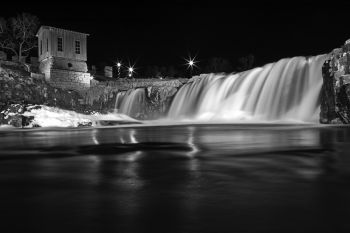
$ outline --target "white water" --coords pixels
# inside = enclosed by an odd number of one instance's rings
[[[176,95],[168,113],[168,118],[174,120],[217,121],[224,121],[228,122],[239,121],[286,121],[309,122],[318,122],[319,108],[319,96],[322,85],[322,66],[326,58],[326,54],[309,58],[301,57],[297,57],[286,59],[257,68],[240,73],[227,75],[223,74],[208,74],[193,78],[193,82],[190,82],[183,86]]]
[[[80,125],[85,125],[89,123],[94,126],[98,126],[100,121],[112,121],[123,122],[138,123],[138,121],[130,117],[123,114],[116,113],[102,114],[97,113],[90,115],[80,114],[73,111],[65,110],[53,107],[42,105],[35,105],[27,107],[26,112],[22,115],[29,117],[35,117],[27,128],[30,128],[34,126],[47,127],[77,127]]]
[[[209,122],[213,123],[276,122],[318,122],[319,116],[319,96],[322,85],[322,66],[328,55],[322,55],[310,58],[296,57],[289,59],[283,59],[275,63],[268,64],[262,67],[240,73],[227,75],[223,74],[208,74],[195,77],[182,87],[176,95],[170,108],[167,120],[157,121],[158,124],[172,124],[186,120],[193,123]],[[138,122],[130,117],[137,117],[144,113],[146,101],[146,93],[144,88],[140,88],[118,93],[115,104],[115,113],[103,115],[97,114],[91,116],[45,106],[38,109],[33,108],[23,115],[35,117],[32,124],[44,127],[76,127],[81,124],[90,122],[94,123],[100,121],[123,121]]]
[[[143,88],[139,88],[137,89],[132,89],[128,90],[125,94],[121,93],[118,93],[116,100],[116,105],[115,109],[117,109],[117,112],[123,114],[133,117],[137,117],[141,114],[143,113],[144,107],[146,103],[146,96],[145,89]]]
[[[114,110],[116,113],[120,110],[119,109],[121,102],[122,101],[124,96],[125,96],[126,92],[125,91],[123,92],[118,92],[116,98]]]

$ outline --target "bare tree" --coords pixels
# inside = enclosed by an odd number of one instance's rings
[[[18,58],[20,62],[21,56],[26,55],[34,48],[37,47],[37,43],[36,34],[39,24],[39,19],[35,16],[27,13],[23,13],[7,20],[0,18],[0,48],[12,51]]]

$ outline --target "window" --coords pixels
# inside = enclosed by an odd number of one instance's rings
[[[62,37],[58,37],[57,40],[57,51],[62,52],[63,52],[63,38]]]
[[[47,38],[46,43],[47,41],[46,46],[46,50],[48,53],[49,49],[49,42]]]
[[[40,40],[40,55],[42,55],[42,40]]]
[[[75,52],[76,54],[80,54],[80,41],[75,41]]]

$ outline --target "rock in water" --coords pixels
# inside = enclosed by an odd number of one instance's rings
[[[330,59],[326,60],[322,68],[323,84],[321,94],[321,102],[320,123],[331,124],[350,124],[350,43],[347,42],[342,48],[334,49],[330,55]]]
[[[330,60],[326,60],[322,68],[323,84],[321,91],[321,106],[320,119],[320,123],[328,124],[332,122],[332,120],[336,119],[337,117],[335,106],[335,80],[332,75],[331,71]]]

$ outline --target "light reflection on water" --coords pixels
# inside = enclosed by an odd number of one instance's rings
[[[33,231],[40,232],[66,232],[68,228],[76,232],[146,232],[196,232],[236,232],[323,232],[338,226],[338,232],[345,232],[350,229],[347,219],[350,215],[350,160],[348,154],[350,147],[350,128],[280,125],[194,125],[188,126],[111,128],[101,129],[68,130],[0,131],[0,188],[0,205],[3,209],[0,218],[5,220],[5,226],[12,226],[15,232]],[[22,223],[16,225],[14,221]]]

